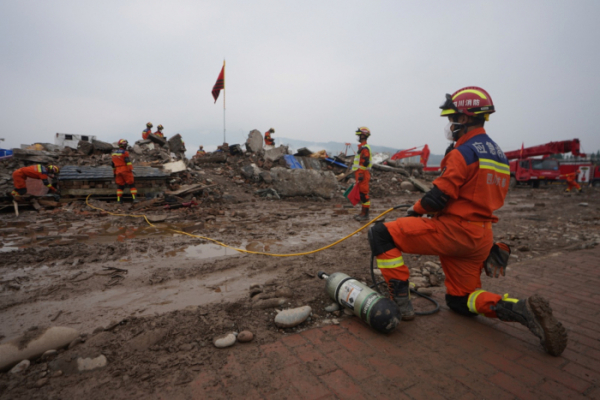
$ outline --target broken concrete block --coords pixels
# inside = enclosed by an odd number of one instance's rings
[[[176,154],[185,153],[186,150],[185,145],[183,142],[180,134],[176,134],[176,135],[172,137],[168,140],[169,146],[169,148],[171,152]]]
[[[257,130],[256,129],[249,132],[245,145],[248,152],[256,153],[263,149],[263,137],[261,133]]]
[[[427,192],[433,188],[433,183],[429,182],[412,177],[411,176],[408,180],[419,190],[426,193]]]
[[[141,155],[143,154],[143,150],[141,146],[139,144],[135,144],[133,147],[132,151],[136,154]]]
[[[403,181],[400,186],[401,186],[401,189],[411,191],[415,191],[416,189],[414,185],[410,182],[406,181]]]
[[[331,199],[338,190],[338,183],[334,174],[330,171],[323,171],[299,169],[287,169],[279,167],[274,167],[270,172],[273,179],[273,184],[274,188],[280,196],[288,197],[297,196],[309,196],[313,195],[327,199]]]
[[[273,162],[277,161],[282,158],[283,158],[284,155],[288,154],[288,147],[286,146],[279,146],[279,147],[268,150],[266,150],[264,156],[265,160]]]
[[[270,184],[273,182],[273,179],[269,171],[261,171],[259,175],[260,177],[265,183]]]
[[[148,139],[152,142],[159,145],[161,147],[165,146],[167,143],[167,141],[163,138],[160,137],[153,134],[149,134]]]
[[[242,176],[246,178],[247,179],[252,179],[258,181],[259,177],[259,175],[261,172],[260,168],[254,164],[250,164],[243,167],[242,166],[241,172]]]
[[[77,146],[77,150],[85,155],[91,155],[94,150],[94,145],[91,143],[87,141],[79,141]]]
[[[0,345],[0,370],[6,369],[25,359],[34,360],[48,350],[53,349],[58,349],[66,346],[79,336],[77,330],[66,327],[52,327],[45,330],[41,330],[33,339],[27,341],[27,335],[15,338]]]
[[[185,171],[187,168],[184,161],[183,160],[179,160],[179,161],[167,163],[162,165],[162,167],[164,171],[172,174],[178,172]]]
[[[92,142],[95,151],[102,152],[100,153],[108,154],[112,153],[113,149],[114,148],[112,144],[97,140],[93,139]]]

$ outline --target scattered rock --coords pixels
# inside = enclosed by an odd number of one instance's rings
[[[519,251],[525,252],[530,251],[530,249],[528,245],[520,245],[522,246],[518,246],[517,249]]]
[[[237,341],[240,342],[244,343],[252,341],[254,336],[252,332],[246,330],[241,332],[240,332],[237,337]]]
[[[305,321],[309,316],[312,310],[310,306],[304,306],[302,307],[285,310],[277,314],[274,321],[276,325],[281,328],[290,328],[298,325]]]
[[[229,333],[224,336],[216,338],[213,343],[215,347],[220,348],[224,348],[232,346],[236,341],[236,337],[233,333]]]
[[[30,364],[31,364],[29,360],[25,359],[26,360],[23,360],[13,367],[10,371],[11,374],[17,374],[21,373],[29,368]]]
[[[588,207],[589,204],[587,203],[584,202],[577,204],[582,207]]]
[[[326,312],[331,312],[338,311],[340,309],[340,305],[337,303],[332,303],[332,304],[324,308]]]
[[[416,291],[419,291],[417,292],[426,296],[432,296],[433,292],[431,289],[424,288],[420,288]]]
[[[107,360],[105,356],[101,354],[101,355],[95,358],[81,358],[81,357],[77,359],[77,368],[79,372],[83,372],[105,367],[107,364]]]
[[[37,388],[39,388],[45,385],[45,384],[50,380],[46,377],[43,378],[38,380],[34,385]]]
[[[189,343],[185,343],[187,344],[182,344],[179,348],[180,351],[187,352],[191,351],[193,349],[193,345]]]
[[[264,309],[277,307],[282,305],[286,303],[288,299],[282,298],[269,298],[271,299],[260,300],[256,301],[252,306],[252,308],[257,309]]]
[[[47,351],[42,354],[41,359],[43,361],[49,361],[53,359],[58,355],[58,351],[57,351],[53,349]]]
[[[402,190],[416,191],[416,189],[414,185],[411,182],[407,181],[403,181],[400,186]]]

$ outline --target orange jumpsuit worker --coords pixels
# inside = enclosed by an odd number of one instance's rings
[[[163,135],[162,131],[164,128],[163,126],[159,124],[157,127],[157,131],[155,132],[154,133],[155,136],[162,138],[164,138],[164,133]]]
[[[564,179],[566,179],[568,187],[565,190],[565,192],[569,192],[574,188],[578,190],[578,192],[581,192],[582,190],[580,186],[577,182],[576,179],[578,175],[582,172],[578,169],[577,171],[571,173],[560,175],[559,178]]]
[[[271,135],[276,132],[275,131],[273,128],[270,128],[266,133],[265,131],[264,142],[265,140],[265,145],[272,146],[274,146],[275,143],[274,140]]]
[[[112,156],[112,162],[113,170],[117,187],[117,201],[120,202],[126,184],[128,185],[134,202],[136,202],[137,189],[134,186],[133,166],[129,157],[129,152],[127,151],[128,141],[122,138],[118,143],[119,148],[113,151]]]
[[[466,87],[446,96],[441,115],[450,119],[445,131],[448,140],[456,142],[455,147],[447,153],[441,163],[442,173],[433,183],[434,187],[407,211],[407,216],[388,223],[381,223],[374,226],[369,233],[371,248],[392,295],[398,305],[404,320],[414,319],[414,313],[409,295],[409,272],[402,257],[402,252],[411,254],[438,255],[446,278],[446,303],[451,310],[466,316],[482,315],[508,322],[518,322],[526,326],[538,337],[546,352],[557,357],[566,348],[567,338],[566,330],[553,316],[548,301],[539,295],[520,300],[481,290],[481,271],[491,258],[503,253],[504,260],[508,262],[509,248],[502,243],[494,244],[492,226],[499,219],[492,213],[503,205],[510,179],[510,171],[507,159],[501,149],[486,133],[484,124],[495,110],[491,97],[486,91],[478,87]],[[433,214],[433,218],[421,218],[422,214]]]
[[[150,122],[149,121],[146,125],[146,131],[145,129],[142,133],[143,140],[149,139],[148,138],[151,133],[152,133],[151,129],[153,126],[154,125]]]
[[[57,190],[49,181],[49,177],[53,177],[59,173],[59,167],[52,165],[45,166],[39,165],[31,165],[33,166],[24,167],[14,171],[12,175],[14,184],[14,189],[10,194],[15,198],[27,194],[26,179],[28,178],[43,180],[42,181],[52,192],[56,192]]]
[[[201,157],[205,155],[206,155],[206,153],[204,149],[203,150],[203,145],[200,145],[199,148],[196,153],[196,157]]]
[[[370,200],[369,192],[370,172],[372,165],[372,154],[370,146],[366,143],[370,135],[370,130],[366,127],[359,127],[355,133],[358,137],[359,145],[358,150],[355,156],[352,169],[355,173],[355,179],[360,193],[361,207],[361,213],[357,215],[353,218],[358,221],[362,221],[369,220]]]

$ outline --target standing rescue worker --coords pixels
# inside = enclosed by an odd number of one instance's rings
[[[482,290],[480,275],[484,268],[489,276],[497,275],[497,271],[503,274],[510,252],[508,245],[493,242],[492,223],[499,221],[493,212],[503,206],[510,179],[509,163],[502,150],[486,133],[484,124],[495,110],[490,94],[478,87],[467,87],[447,96],[440,115],[449,119],[445,131],[447,139],[456,143],[441,162],[442,174],[433,181],[433,188],[407,211],[407,216],[388,223],[380,223],[371,228],[369,235],[370,245],[378,265],[401,312],[403,321],[414,319],[414,313],[409,295],[409,271],[402,258],[402,252],[411,254],[438,255],[445,275],[446,303],[451,310],[466,316],[482,315],[504,321],[521,323],[539,338],[546,352],[554,356],[560,355],[566,347],[567,337],[565,328],[554,318],[548,301],[538,295],[520,300]],[[432,218],[421,218],[425,214],[431,214]],[[495,266],[493,275],[490,266]]]
[[[113,151],[112,156],[112,165],[116,183],[117,185],[117,201],[120,202],[123,194],[123,190],[127,184],[128,185],[134,202],[136,202],[137,189],[134,186],[133,166],[129,157],[129,152],[127,151],[128,141],[122,138],[118,143],[119,148]]]
[[[154,125],[150,122],[149,121],[146,125],[146,131],[145,129],[142,133],[143,140],[149,139],[148,138],[151,133],[152,133],[151,129],[153,126]]]
[[[157,127],[157,131],[155,132],[154,133],[155,136],[162,138],[164,138],[164,133],[163,135],[162,131],[164,128],[163,126],[159,124]]]
[[[14,189],[10,194],[15,198],[27,194],[26,179],[29,178],[42,180],[43,184],[48,187],[50,191],[55,192],[58,190],[50,183],[49,179],[59,173],[59,167],[52,165],[45,166],[39,165],[34,165],[21,168],[13,172],[12,177],[13,177]]]
[[[570,192],[574,187],[579,192],[583,191],[582,190],[581,186],[578,184],[576,180],[581,171],[579,169],[576,171],[571,173],[560,175],[559,178],[564,179],[566,179],[568,187],[565,190],[566,193]]]
[[[366,127],[359,127],[355,133],[358,137],[359,144],[357,153],[355,155],[352,171],[356,171],[354,176],[360,193],[361,209],[360,213],[353,218],[358,221],[362,221],[369,220],[370,201],[369,190],[369,184],[371,176],[370,171],[372,167],[372,154],[371,149],[367,142],[370,135],[370,130]]]
[[[276,132],[275,131],[273,128],[270,128],[265,134],[264,139],[266,147],[267,146],[274,146],[275,143],[274,140],[271,135]]]

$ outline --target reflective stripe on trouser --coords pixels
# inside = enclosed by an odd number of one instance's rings
[[[491,293],[484,290],[477,290],[469,295],[467,302],[467,306],[471,312],[476,314],[483,315],[490,318],[497,318],[496,312],[490,308],[495,305],[501,300],[503,300],[503,297],[497,294]],[[516,300],[514,299],[508,299],[506,294],[505,296],[509,301]]]
[[[492,230],[479,225],[470,223],[457,217],[444,215],[430,219],[426,218],[400,218],[395,221],[385,223],[397,249],[403,253],[427,255],[438,255],[444,272],[446,276],[444,283],[449,295],[462,297],[467,296],[482,287],[481,276],[484,261],[488,256],[493,243],[493,234]],[[399,279],[408,279],[406,276]]]
[[[123,190],[122,189],[118,189],[117,192],[117,196],[118,198],[122,197],[123,193]]]
[[[355,177],[359,191],[361,204],[363,207],[368,208],[370,207],[369,184],[371,175],[368,170],[359,170],[355,172]],[[359,181],[359,177],[363,177],[363,181]]]
[[[377,256],[376,255],[377,265],[385,280],[389,286],[390,279],[393,279],[405,281],[409,279],[409,272],[408,268],[404,263],[401,251],[395,248]]]

